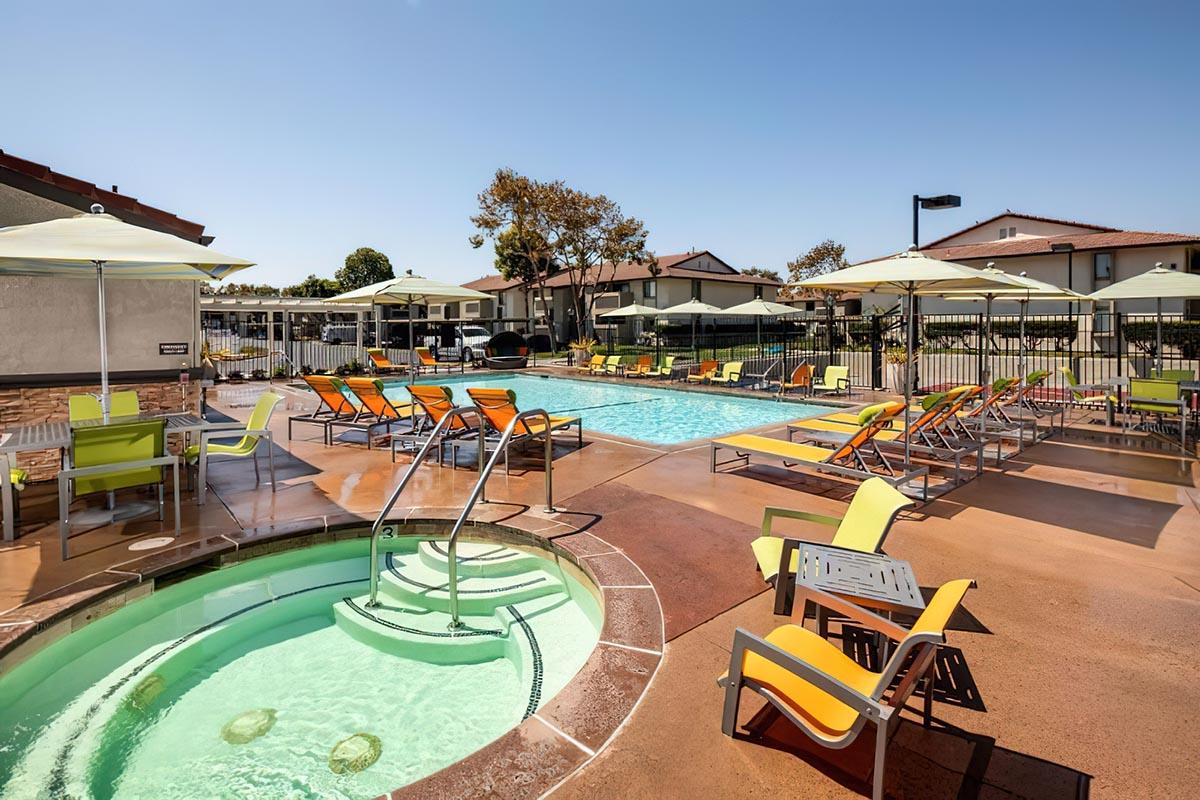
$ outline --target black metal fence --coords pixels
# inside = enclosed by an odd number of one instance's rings
[[[1100,312],[1020,317],[1010,314],[987,316],[980,314],[919,315],[913,388],[920,393],[968,383],[981,383],[1040,370],[1050,372],[1049,391],[1066,392],[1067,380],[1062,368],[1069,369],[1084,384],[1121,376],[1148,377],[1155,368],[1158,336],[1156,315]],[[660,327],[642,334],[635,343],[619,344],[610,337],[601,343],[599,352],[653,356],[656,360],[671,354],[691,362],[713,359],[721,362],[744,361],[746,373],[761,374],[769,369],[785,375],[804,361],[821,370],[828,364],[848,365],[854,385],[903,391],[906,319],[900,314],[883,315],[816,317],[767,324],[701,325]],[[1177,314],[1163,316],[1161,361],[1163,370],[1196,373],[1200,365],[1200,321]]]
[[[266,312],[237,313],[203,311],[202,316],[201,351],[213,364],[222,378],[289,377],[297,373],[338,372],[351,374],[365,371],[367,356],[365,350],[381,340],[386,357],[394,363],[406,364],[412,361],[408,320],[382,320],[377,324],[371,320],[358,321],[354,315],[311,313],[272,314],[274,320],[269,323]],[[487,340],[497,332],[513,328],[517,324],[506,320],[479,320],[447,322],[423,319],[413,321],[411,345],[428,347],[435,358],[443,362],[470,362],[483,356]],[[548,338],[529,337],[534,353],[549,350]]]

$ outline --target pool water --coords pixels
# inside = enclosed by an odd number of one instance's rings
[[[529,584],[531,575],[553,587],[540,596],[499,601],[521,621],[491,653],[455,653],[424,660],[410,642],[404,657],[347,632],[333,608],[367,591],[366,540],[360,539],[257,559],[182,582],[134,602],[40,650],[0,680],[0,798],[120,798],[166,800],[193,798],[371,798],[438,771],[497,738],[554,696],[581,667],[597,642],[601,615],[593,595],[551,560],[519,550],[520,569],[489,580]],[[391,599],[384,606],[420,622],[415,625],[445,638],[447,616],[439,609]],[[389,543],[388,570],[411,569],[423,581],[436,571],[418,557],[413,539]],[[346,739],[368,748],[375,760],[346,769],[333,750]],[[501,621],[476,608],[470,621],[485,620],[497,638],[503,634]]]
[[[630,379],[620,384],[521,374],[486,373],[479,375],[423,376],[419,382],[451,385],[456,403],[467,404],[466,388],[477,386],[513,389],[521,410],[542,408],[552,414],[581,417],[584,430],[624,437],[651,444],[672,445],[693,440],[712,438],[749,428],[813,417],[828,412],[831,406],[805,402],[782,402],[764,399],[668,389]],[[388,385],[384,392],[396,403],[409,402],[409,396],[401,383]]]

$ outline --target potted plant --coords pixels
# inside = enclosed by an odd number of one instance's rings
[[[568,347],[571,353],[572,359],[571,363],[576,365],[588,363],[594,351],[598,344],[597,340],[589,337],[583,337],[569,343]]]
[[[884,353],[885,369],[885,382],[888,390],[898,394],[904,394],[905,377],[907,373],[908,361],[906,348],[897,346],[887,348]],[[913,352],[913,361],[919,357],[919,349]]]

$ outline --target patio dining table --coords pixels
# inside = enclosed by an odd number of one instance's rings
[[[191,413],[169,413],[165,414],[143,413],[143,414],[111,417],[107,422],[102,419],[77,420],[73,423],[65,420],[54,421],[12,427],[0,434],[0,505],[3,515],[3,541],[10,542],[15,539],[15,525],[10,467],[15,465],[15,456],[20,453],[47,450],[65,451],[71,445],[71,431],[73,427],[82,428],[127,422],[160,419],[165,420],[165,432],[184,435],[185,439],[194,433],[216,426]]]

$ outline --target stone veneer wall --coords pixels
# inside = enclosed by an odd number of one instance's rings
[[[68,395],[87,393],[99,394],[100,385],[63,387],[0,387],[0,434],[10,426],[31,424],[67,419]],[[136,384],[110,385],[110,391],[137,390],[141,410],[149,412],[178,412],[182,410],[182,391],[177,379],[158,382]],[[59,453],[54,450],[20,453],[17,458],[17,465],[28,470],[32,481],[54,479],[58,471]],[[188,383],[187,411],[195,412],[199,402],[199,386],[197,382]]]

